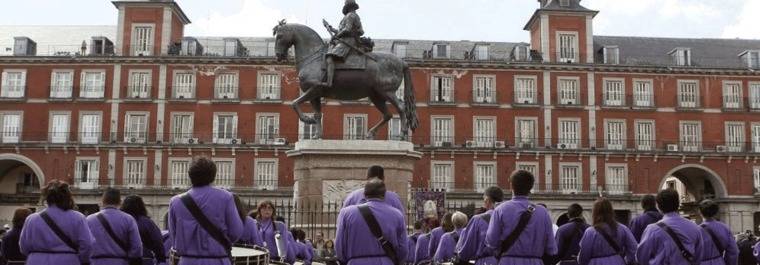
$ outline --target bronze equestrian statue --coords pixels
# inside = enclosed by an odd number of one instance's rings
[[[335,34],[329,46],[314,30],[304,25],[287,23],[283,20],[274,28],[275,42],[275,49],[278,61],[287,61],[290,47],[294,47],[296,64],[301,89],[304,93],[291,104],[302,122],[316,125],[316,139],[322,139],[321,116],[322,97],[340,100],[357,100],[368,97],[375,106],[383,115],[383,119],[366,132],[366,139],[374,139],[379,129],[392,119],[393,115],[388,108],[387,101],[395,107],[401,120],[402,139],[409,140],[409,133],[417,128],[419,123],[417,116],[413,84],[409,66],[401,59],[392,54],[370,52],[371,45],[361,45],[364,41],[359,38],[363,33],[359,19],[355,12],[358,7],[354,0],[347,0],[344,9],[346,16],[341,23],[340,29],[336,30],[326,25],[329,31]],[[312,117],[306,116],[299,106],[305,102],[310,102],[315,113]],[[396,97],[396,92],[403,81],[404,85],[403,100]]]

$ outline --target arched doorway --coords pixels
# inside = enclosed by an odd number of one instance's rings
[[[673,188],[679,192],[681,204],[681,212],[693,219],[699,219],[698,208],[698,203],[705,199],[723,198],[727,196],[727,192],[726,187],[721,178],[716,172],[702,165],[692,164],[687,164],[676,167],[667,173],[660,185],[660,189]]]
[[[0,154],[0,194],[24,194],[39,193],[41,186],[44,181],[44,176],[40,167],[32,160],[24,156],[13,154]]]

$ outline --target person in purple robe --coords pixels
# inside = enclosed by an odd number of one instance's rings
[[[559,228],[555,238],[557,244],[558,254],[555,260],[559,262],[560,265],[577,265],[577,259],[580,248],[580,241],[586,230],[589,226],[583,217],[583,207],[577,203],[573,203],[568,208],[567,213],[568,221]]]
[[[656,197],[656,203],[658,208],[664,215],[662,220],[654,224],[650,224],[644,231],[636,253],[637,261],[640,265],[670,264],[675,265],[683,265],[699,263],[703,257],[702,236],[701,229],[695,223],[680,216],[677,211],[680,205],[679,195],[677,191],[673,189],[666,189],[659,192]],[[677,237],[681,242],[686,253],[682,252],[665,228],[669,228]],[[690,256],[692,260],[687,260],[686,256]]]
[[[150,219],[143,198],[137,195],[128,195],[122,203],[121,210],[126,213],[132,216],[136,221],[143,247],[143,265],[148,265],[165,264],[167,259],[166,256],[166,251],[163,244],[163,238],[161,232],[156,224]]]
[[[407,264],[413,264],[414,262],[415,249],[419,236],[423,234],[423,223],[420,219],[413,224],[414,232],[410,235],[408,236],[407,241],[407,245],[408,249],[406,261]]]
[[[360,188],[353,191],[346,197],[343,203],[343,209],[349,206],[361,204],[367,201],[364,194],[364,189]],[[405,206],[401,201],[399,195],[392,191],[386,191],[384,198],[384,202],[399,210],[402,214],[406,214]],[[384,172],[384,168],[376,165],[369,168],[367,172],[367,179],[377,178],[383,181],[385,180]]]
[[[632,220],[629,227],[635,239],[639,242],[644,231],[648,225],[655,223],[661,220],[663,216],[657,209],[656,206],[655,196],[651,195],[644,195],[641,200],[641,206],[644,211],[643,213]]]
[[[440,242],[434,256],[433,260],[437,263],[441,263],[453,261],[455,256],[455,249],[457,242],[459,242],[464,229],[468,222],[467,215],[458,211],[452,214],[452,223],[454,227],[453,231],[445,233],[441,238]]]
[[[504,198],[503,189],[493,186],[486,189],[483,197],[485,212],[474,216],[470,219],[465,229],[465,233],[460,238],[455,251],[457,253],[459,260],[466,261],[475,261],[475,265],[489,265],[497,263],[496,259],[493,254],[493,250],[486,247],[485,242],[486,234],[493,210],[498,204],[502,202]]]
[[[701,262],[702,265],[734,265],[738,264],[739,249],[729,228],[727,225],[717,220],[716,217],[719,211],[719,207],[717,203],[711,200],[703,200],[699,206],[700,213],[704,221],[700,226],[702,229],[703,258]]]
[[[295,254],[291,242],[294,242],[292,235],[288,230],[284,222],[276,221],[276,209],[274,204],[270,201],[263,201],[258,206],[256,210],[257,214],[256,218],[259,225],[259,232],[262,239],[263,246],[269,250],[270,258],[274,260],[283,260],[288,263],[292,264],[295,260]],[[283,248],[285,252],[284,257],[279,253],[276,241],[277,236],[281,238],[281,243],[284,244]]]
[[[365,186],[364,192],[367,202],[361,205],[354,205],[341,209],[337,220],[336,243],[336,255],[341,264],[354,265],[372,264],[381,265],[388,265],[399,264],[405,260],[407,249],[406,226],[403,215],[399,210],[383,202],[386,191],[385,185],[381,179],[370,179]],[[380,241],[374,236],[360,211],[360,207],[368,207],[370,212],[375,219],[381,231],[383,239],[389,243],[395,252],[395,257],[389,256],[381,245]]]
[[[248,211],[240,198],[237,194],[233,194],[233,198],[239,215],[244,225],[243,233],[236,243],[248,246],[264,246],[258,228],[258,222],[252,217],[248,215]]]
[[[292,242],[294,246],[293,248],[295,252],[296,259],[302,261],[306,265],[310,265],[312,262],[314,256],[313,255],[312,245],[305,240],[306,235],[304,231],[299,229],[291,229],[291,233],[294,237],[294,241]]]
[[[200,157],[193,160],[188,172],[192,187],[187,193],[210,222],[220,230],[229,243],[236,242],[242,235],[244,227],[232,196],[230,192],[210,186],[216,178],[217,168],[213,161],[205,157]],[[181,199],[184,193],[171,198],[169,205],[169,230],[170,240],[173,244],[173,249],[180,258],[179,265],[231,264],[229,250],[224,245],[213,239],[207,231],[199,223],[185,206]]]
[[[0,247],[0,256],[8,262],[8,264],[15,264],[22,263],[26,260],[26,256],[22,254],[19,248],[19,242],[21,231],[23,230],[23,226],[28,216],[32,214],[31,210],[27,208],[19,208],[14,211],[12,222],[12,228],[7,233],[3,235]]]
[[[546,208],[537,206],[529,201],[528,196],[534,184],[535,178],[530,172],[520,170],[513,174],[510,178],[513,195],[512,200],[504,202],[494,209],[486,234],[485,244],[487,248],[494,249],[494,254],[501,265],[539,265],[543,264],[542,258],[546,255],[556,255],[557,248],[553,234],[551,218]],[[525,228],[519,235],[513,245],[507,250],[501,250],[502,243],[516,228],[523,213],[533,210]]]
[[[441,225],[431,231],[430,241],[428,245],[428,251],[427,255],[432,259],[434,256],[440,242],[441,237],[446,233],[453,231],[454,227],[451,219],[453,214],[449,212],[444,215],[441,221]]]
[[[74,210],[75,204],[68,184],[58,180],[51,180],[42,191],[48,207],[42,212],[34,213],[27,218],[20,236],[19,245],[22,254],[27,256],[27,264],[42,265],[77,265],[90,263],[91,249],[94,239],[87,223],[84,215]],[[69,240],[74,243],[71,248],[61,237],[54,233],[43,217],[43,214],[47,215]]]
[[[577,260],[579,265],[619,265],[634,264],[637,246],[632,234],[626,226],[618,223],[615,219],[615,213],[611,203],[607,198],[600,198],[593,204],[592,214],[593,226],[586,229],[580,241],[580,248]]]
[[[429,262],[432,260],[428,253],[428,247],[430,240],[431,234],[429,230],[423,234],[418,237],[417,242],[415,248],[414,260],[414,264],[421,264]]]
[[[104,193],[101,200],[102,206],[100,211],[87,217],[87,223],[95,240],[92,249],[92,253],[91,260],[93,265],[127,265],[136,260],[142,260],[143,250],[142,243],[136,221],[133,217],[126,213],[119,210],[121,203],[121,194],[119,190],[112,188],[107,188]],[[110,227],[112,234],[109,232],[107,227]]]

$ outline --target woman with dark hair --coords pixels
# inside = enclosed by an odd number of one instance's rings
[[[162,264],[166,262],[166,253],[162,243],[162,236],[158,227],[148,216],[147,210],[143,199],[137,195],[128,195],[123,201],[121,208],[122,211],[132,216],[136,220],[143,247],[143,264],[146,265]]]
[[[292,264],[295,260],[295,252],[291,242],[294,242],[292,235],[288,230],[286,225],[283,222],[275,221],[276,217],[276,209],[274,204],[270,201],[264,201],[259,204],[257,208],[257,214],[256,218],[259,224],[259,232],[263,241],[263,246],[269,250],[270,256],[273,260],[277,260],[283,258],[287,263]],[[281,257],[277,247],[276,241],[276,237],[280,237],[285,245],[286,252],[285,257]]]
[[[75,205],[68,183],[57,180],[52,180],[47,184],[42,193],[48,208],[41,212],[32,214],[27,218],[20,236],[19,246],[22,254],[27,255],[27,264],[44,265],[77,265],[90,263],[91,248],[94,240],[83,214],[73,210]]]
[[[324,249],[321,256],[324,261],[327,265],[337,265],[337,259],[335,251],[334,244],[333,240],[326,240],[324,244]]]
[[[253,218],[247,215],[246,216],[247,210],[245,206],[238,195],[233,194],[233,198],[235,202],[238,212],[243,223],[244,227],[243,233],[241,237],[236,243],[246,245],[251,245],[262,246],[263,244],[259,233],[257,221]]]
[[[27,208],[19,208],[15,210],[12,222],[12,229],[5,234],[2,238],[2,243],[0,251],[2,254],[1,256],[8,262],[5,264],[24,264],[26,257],[20,252],[19,245],[20,234],[23,228],[24,223],[28,217],[33,212]]]
[[[580,251],[578,255],[578,265],[584,265],[588,264],[595,265],[617,265],[634,264],[637,245],[635,240],[630,230],[625,226],[617,222],[614,217],[614,211],[611,202],[605,198],[599,198],[593,205],[592,213],[593,225],[585,230],[585,232],[580,242]]]

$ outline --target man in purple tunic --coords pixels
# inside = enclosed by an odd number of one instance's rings
[[[431,231],[430,241],[428,244],[428,251],[427,255],[432,259],[434,256],[440,242],[440,240],[444,233],[453,231],[453,226],[451,218],[452,218],[452,213],[445,213],[439,227],[435,228]]]
[[[415,247],[414,260],[414,264],[419,264],[431,261],[431,257],[428,254],[428,247],[430,240],[431,234],[428,230],[427,233],[423,234],[418,237],[417,242]]]
[[[520,170],[510,177],[513,194],[512,200],[503,203],[495,208],[486,235],[485,241],[487,248],[494,249],[500,264],[505,265],[541,265],[544,255],[556,255],[557,248],[553,234],[551,219],[545,207],[537,207],[528,200],[528,196],[533,187],[535,178],[530,172]],[[511,247],[505,251],[501,249],[502,243],[516,228],[523,213],[533,209],[530,220]]]
[[[130,260],[141,260],[143,252],[142,243],[136,221],[132,216],[119,210],[121,202],[121,195],[118,189],[107,188],[102,197],[102,207],[100,212],[91,215],[87,217],[87,223],[95,240],[93,246],[91,259],[93,265],[128,265]]]
[[[346,198],[343,203],[343,209],[349,206],[361,204],[367,201],[364,194],[364,189],[360,188],[351,192]],[[384,202],[399,210],[402,214],[402,215],[406,214],[405,206],[401,201],[400,197],[395,192],[391,191],[386,191],[384,198]],[[376,165],[369,168],[367,172],[367,179],[377,178],[383,181],[385,180],[384,172],[384,168]]]
[[[407,248],[406,227],[402,213],[384,202],[382,197],[386,194],[385,185],[380,179],[372,179],[365,185],[364,192],[367,202],[361,205],[354,205],[341,209],[337,221],[336,243],[335,244],[337,257],[341,264],[356,265],[366,264],[389,265],[394,264],[393,260],[403,262],[406,257]],[[384,240],[388,242],[395,253],[395,257],[391,258],[382,247],[380,241],[373,235],[368,224],[363,216],[359,207],[368,207],[372,215],[376,220],[382,233]]]
[[[659,192],[656,197],[656,204],[660,211],[664,213],[664,217],[660,222],[647,226],[638,245],[638,249],[636,254],[638,263],[641,265],[651,264],[652,265],[658,264],[686,265],[701,261],[703,257],[703,251],[701,229],[695,223],[680,216],[677,211],[680,205],[679,196],[678,192],[673,189],[667,189]],[[674,240],[665,229],[666,227],[671,229],[680,240],[688,256],[690,255],[694,261],[690,262],[684,256]],[[664,227],[659,224],[663,223]]]
[[[455,247],[461,236],[464,229],[467,224],[467,217],[464,213],[457,211],[452,216],[452,222],[454,226],[454,231],[449,232],[444,234],[441,238],[440,242],[434,256],[434,260],[436,263],[440,263],[452,261],[455,255],[454,254]]]
[[[738,264],[738,258],[739,252],[738,247],[730,230],[727,225],[715,219],[719,211],[719,205],[711,200],[704,200],[699,204],[699,209],[704,221],[700,226],[702,230],[703,257],[701,265],[734,265]]]
[[[644,231],[649,224],[653,224],[661,220],[663,216],[657,209],[656,206],[655,196],[651,195],[645,195],[641,200],[641,207],[643,208],[644,212],[640,215],[632,220],[629,227],[633,235],[637,242],[641,241],[641,237]]]
[[[579,204],[575,203],[569,206],[567,213],[569,219],[567,223],[563,225],[559,228],[555,238],[557,244],[558,254],[556,258],[561,265],[573,265],[577,264],[577,256],[580,249],[580,241],[586,230],[589,226],[583,218],[583,209]]]
[[[416,243],[418,239],[422,234],[422,229],[423,223],[419,220],[414,223],[413,228],[414,226],[414,233],[408,236],[407,241],[407,247],[408,249],[406,261],[407,264],[413,264],[414,262],[415,251]]]
[[[216,176],[217,168],[212,160],[202,157],[194,160],[189,169],[189,175],[192,187],[187,193],[195,202],[205,216],[209,219],[212,224],[222,231],[223,235],[230,242],[235,242],[241,237],[244,229],[242,220],[237,211],[232,194],[227,191],[210,186]],[[176,195],[169,202],[169,235],[174,249],[180,257],[180,265],[230,264],[229,250],[212,238],[206,230],[202,227],[185,206],[181,200],[181,195]]]
[[[461,236],[456,249],[457,254],[460,260],[475,261],[475,265],[484,265],[497,264],[492,249],[486,248],[485,242],[486,234],[493,210],[497,205],[503,201],[504,194],[501,188],[493,186],[486,189],[484,193],[484,205],[487,210],[485,213],[479,214],[471,218],[465,229],[466,232]]]

